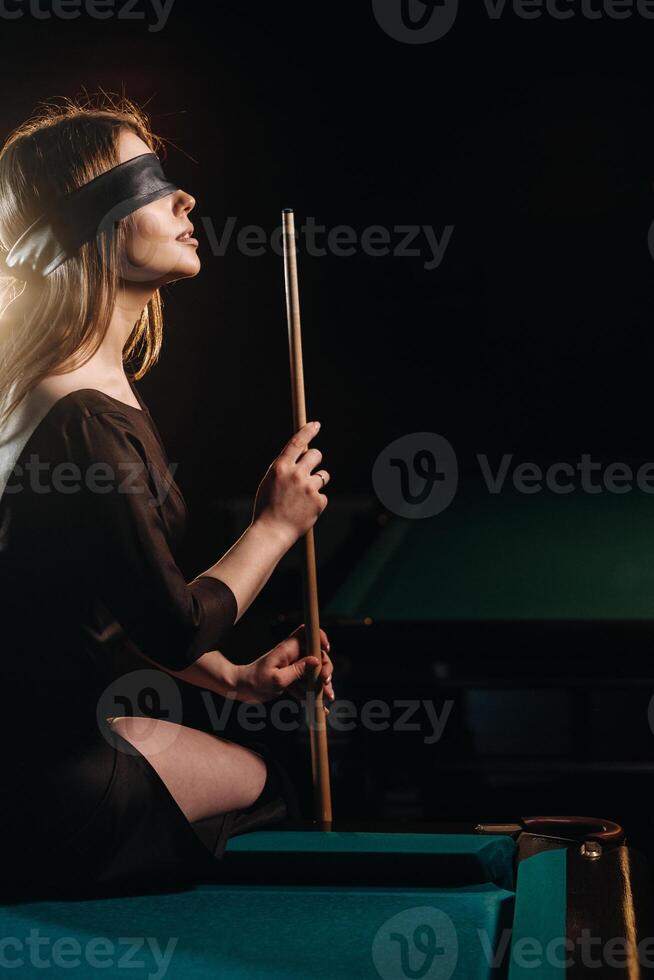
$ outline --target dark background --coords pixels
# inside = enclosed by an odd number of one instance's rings
[[[191,3],[178,0],[163,31],[148,31],[154,19],[146,2],[136,7],[147,19],[38,19],[31,15],[2,22],[0,129],[7,134],[45,100],[100,90],[125,94],[148,109],[154,130],[168,141],[166,171],[197,199],[194,220],[204,267],[197,278],[165,288],[166,335],[160,363],[139,385],[165,440],[192,515],[184,565],[193,576],[213,562],[246,526],[257,483],[292,431],[282,258],[268,246],[261,257],[243,256],[232,242],[223,256],[213,255],[201,219],[210,219],[219,235],[227,218],[236,218],[235,233],[253,223],[274,234],[284,206],[329,228],[348,224],[359,234],[371,224],[389,229],[408,224],[455,227],[443,263],[429,272],[423,236],[420,256],[310,256],[300,240],[299,268],[308,416],[323,421],[317,444],[331,473],[330,506],[317,532],[324,598],[350,568],[348,542],[358,531],[356,516],[373,500],[370,469],[384,445],[408,432],[434,431],[451,441],[464,471],[477,453],[556,458],[650,459],[654,269],[647,236],[654,214],[654,113],[651,59],[654,23],[635,13],[626,20],[584,17],[579,4],[561,2],[575,17],[525,20],[507,8],[499,19],[489,17],[483,4],[466,4],[448,35],[430,44],[402,44],[381,30],[368,3]],[[232,639],[229,654],[250,660],[270,645],[272,621],[301,607],[297,555],[284,562]],[[604,781],[604,801],[617,796]]]
[[[125,93],[148,109],[155,130],[169,141],[167,171],[198,200],[193,214],[204,266],[198,278],[166,288],[167,334],[160,364],[140,385],[179,466],[180,486],[202,498],[250,494],[291,430],[282,259],[269,248],[260,258],[240,254],[233,241],[224,256],[213,256],[200,217],[210,218],[218,234],[229,216],[236,218],[235,231],[254,223],[271,235],[279,226],[281,207],[294,207],[298,225],[308,216],[329,229],[345,223],[358,233],[377,223],[391,230],[396,223],[455,227],[441,267],[426,272],[422,257],[299,255],[308,412],[323,421],[320,443],[332,474],[332,495],[371,492],[370,471],[378,452],[394,437],[423,428],[450,439],[463,463],[472,453],[569,453],[650,454],[652,265],[646,238],[654,213],[650,183],[654,170],[651,52],[654,23],[635,14],[629,19],[523,20],[508,9],[494,21],[481,4],[465,6],[449,34],[432,44],[402,44],[380,28],[369,4],[337,3],[309,10],[302,4],[176,3],[162,31],[148,32],[148,20],[36,19],[29,15],[3,23],[1,131],[7,133],[45,99],[100,90]],[[154,16],[145,0],[134,12]],[[578,4],[563,0],[560,7],[581,11]]]

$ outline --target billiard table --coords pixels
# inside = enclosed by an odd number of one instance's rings
[[[103,894],[65,900],[20,900],[1,908],[0,969],[19,977],[147,976],[172,980],[279,980],[439,978],[461,980],[588,977],[649,977],[654,959],[654,929],[647,868],[641,856],[627,847],[621,827],[599,819],[538,817],[508,825],[425,828],[421,830],[319,829],[315,823],[255,831],[230,838],[222,863],[220,880],[154,893]]]
[[[328,575],[323,575],[322,625],[334,631],[346,626],[363,656],[373,649],[379,657],[403,641],[416,665],[428,657],[436,676],[463,685],[475,681],[490,686],[519,684],[528,678],[532,685],[566,683],[586,686],[589,680],[608,683],[623,679],[628,665],[634,677],[654,679],[654,663],[650,651],[654,631],[654,496],[634,489],[628,494],[574,492],[566,496],[543,489],[537,493],[521,493],[509,486],[494,495],[479,478],[462,478],[454,500],[444,512],[422,519],[399,517],[378,506],[368,532],[347,565],[339,556]]]
[[[526,806],[536,813],[545,809],[611,810],[614,799],[626,804],[617,819],[649,835],[639,802],[654,775],[654,497],[635,488],[627,494],[604,492],[520,493],[508,484],[494,495],[478,477],[464,473],[450,507],[435,516],[419,519],[397,516],[375,502],[356,519],[340,550],[321,571],[321,623],[330,638],[337,698],[352,703],[358,720],[366,703],[391,705],[387,730],[361,724],[349,731],[328,721],[339,798],[361,810],[365,792],[366,813],[419,814],[434,818],[481,813],[493,818]],[[435,715],[450,711],[442,736],[433,739],[431,722],[422,708],[407,718],[421,730],[400,732],[401,704],[432,705]],[[288,610],[278,625],[280,637],[299,621],[299,610]],[[357,775],[363,767],[368,775],[364,784]]]

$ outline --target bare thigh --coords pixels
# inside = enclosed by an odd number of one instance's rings
[[[267,774],[266,763],[260,755],[245,747],[213,735],[165,720],[134,717],[120,717],[113,720],[111,727],[137,749],[154,768],[190,822],[236,809],[245,808],[255,801],[263,789]]]

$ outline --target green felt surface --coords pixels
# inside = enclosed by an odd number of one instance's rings
[[[565,923],[565,865],[558,850],[533,857],[520,865],[517,893],[488,879],[455,887],[326,886],[313,881],[305,885],[204,884],[178,892],[72,901],[26,901],[0,908],[0,973],[22,977],[147,977],[151,980],[203,980],[215,977],[231,980],[315,980],[337,977],[347,980],[418,978],[425,980],[478,980],[507,975],[493,970],[494,956],[507,968],[512,955],[511,931],[517,907],[517,935],[552,937]],[[263,862],[295,853],[305,857],[309,875],[312,854],[344,855],[356,863],[358,854],[383,855],[395,838],[398,865],[405,855],[418,854],[426,860],[477,857],[481,877],[506,872],[516,848],[512,839],[471,835],[372,834],[263,831],[230,839],[228,847],[232,857],[257,855]],[[513,973],[510,980],[520,980],[522,974]]]
[[[234,837],[228,840],[226,848],[229,852],[256,852],[260,853],[284,851],[354,855],[364,853],[425,854],[472,854],[484,859],[492,852],[499,850],[504,861],[509,866],[515,852],[515,845],[510,837],[500,835],[360,832],[321,832],[311,831],[259,831]]]
[[[322,611],[324,617],[352,617],[394,622],[520,620],[648,619],[654,615],[654,496],[635,490],[623,495],[613,493],[556,495],[545,490],[533,495],[507,490],[495,496],[478,484],[462,486],[450,507],[433,518],[412,520],[392,517]]]
[[[516,845],[510,837],[498,835],[402,833],[286,831],[282,833],[273,831],[260,831],[231,838],[227,843],[226,857],[231,867],[237,866],[240,855],[256,855],[257,859],[270,865],[274,859],[278,865],[294,856],[306,856],[306,873],[310,873],[310,862],[325,858],[337,865],[359,861],[364,876],[366,867],[380,867],[389,857],[399,870],[411,859],[418,859],[427,870],[432,884],[444,884],[439,878],[440,869],[465,869],[466,883],[492,882],[506,888],[513,888]]]
[[[358,980],[411,976],[410,969],[420,971],[414,976],[484,980],[489,976],[489,960],[505,925],[510,925],[515,894],[490,884],[464,888],[434,890],[296,887],[292,888],[203,886],[178,894],[80,902],[34,903],[3,911],[1,925],[2,938],[13,937],[22,945],[2,948],[6,962],[22,958],[20,969],[11,971],[21,977],[136,976],[174,980],[295,980],[319,980],[337,977]],[[25,943],[30,933],[42,941],[38,953],[47,967],[37,965]],[[101,936],[105,941],[100,951],[96,945]],[[142,965],[127,967],[131,949],[131,961]],[[93,957],[105,967],[93,966]]]
[[[566,893],[567,853],[565,849],[557,849],[538,854],[521,863],[518,869],[517,886],[509,980],[526,980],[527,976],[535,980],[563,980],[566,972],[564,962],[569,953],[565,948],[567,908]]]

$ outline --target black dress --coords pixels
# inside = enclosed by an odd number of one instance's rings
[[[286,773],[263,744],[244,741],[265,757],[269,775],[263,793],[251,807],[191,825],[148,760],[108,726],[107,716],[148,713],[162,686],[181,683],[155,665],[180,671],[205,652],[217,648],[234,623],[238,606],[229,586],[209,575],[186,582],[174,558],[185,531],[187,510],[159,434],[147,408],[132,383],[141,410],[91,388],[76,390],[48,405],[29,395],[0,436],[0,684],[3,695],[0,716],[0,757],[4,790],[0,819],[0,846],[5,881],[27,883],[67,882],[85,885],[206,877],[218,874],[226,839],[233,834],[297,814],[297,799]],[[116,680],[116,665],[125,651],[140,653],[148,683]]]

